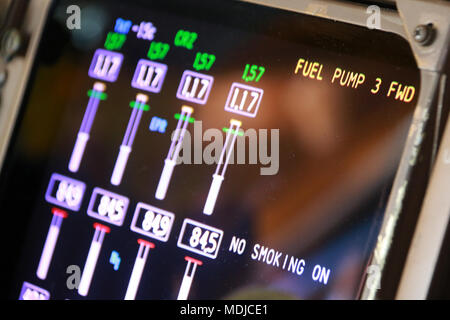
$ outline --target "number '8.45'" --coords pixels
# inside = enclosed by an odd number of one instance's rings
[[[191,238],[190,236],[189,242],[190,246],[194,248],[200,245],[202,251],[209,254],[215,252],[218,244],[217,239],[219,238],[219,234],[208,230],[204,230],[199,227],[195,227],[192,231]]]
[[[108,216],[111,220],[115,221],[121,219],[123,214],[124,214],[124,203],[122,200],[118,199],[111,198],[105,195],[103,195],[100,201],[100,203],[98,207],[98,213],[102,216]]]

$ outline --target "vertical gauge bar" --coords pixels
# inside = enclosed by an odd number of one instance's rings
[[[90,133],[91,129],[98,107],[99,103],[106,88],[105,84],[99,82],[95,82],[93,88],[93,89],[89,91],[90,98],[84,115],[80,129],[78,133],[77,138],[71,157],[69,164],[69,170],[72,172],[77,172],[79,168],[87,143],[90,137]]]
[[[126,293],[125,300],[134,300],[136,295],[145,265],[149,251],[149,250],[154,248],[156,246],[152,243],[138,238],[139,248],[135,262],[130,279]]]
[[[186,130],[190,119],[193,112],[193,108],[185,105],[181,109],[181,114],[179,119],[177,125],[171,144],[164,166],[155,195],[155,198],[161,200],[165,198],[168,187],[173,171],[175,165],[181,148]]]
[[[242,122],[231,118],[230,122],[230,126],[227,131],[227,134],[225,142],[220,158],[219,162],[213,175],[213,179],[203,211],[204,214],[211,215],[214,209],[215,205],[224,177],[237,136]]]
[[[36,273],[38,277],[43,280],[46,279],[49,267],[59,235],[60,229],[63,219],[67,217],[67,212],[63,210],[56,208],[52,208],[52,212],[53,216],[41,256],[37,271]]]
[[[134,140],[142,115],[145,110],[145,105],[148,100],[148,96],[143,94],[137,94],[135,102],[133,108],[127,127],[122,143],[120,147],[119,154],[117,159],[115,165],[111,179],[111,183],[114,185],[120,185],[123,175],[132,147]]]
[[[187,262],[187,264],[182,282],[179,292],[177,300],[187,300],[189,293],[193,280],[196,270],[197,266],[201,266],[203,263],[202,261],[186,256],[185,259]]]
[[[86,262],[83,271],[79,285],[78,289],[78,293],[83,296],[86,296],[88,293],[97,262],[104,238],[105,234],[110,232],[110,228],[98,223],[94,223],[95,232],[91,244]]]

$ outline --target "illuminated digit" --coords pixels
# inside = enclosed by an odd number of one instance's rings
[[[218,243],[216,239],[217,238],[219,238],[219,234],[214,232],[213,231],[210,235],[209,239],[208,241],[210,245],[211,243],[211,247],[206,248],[205,252],[208,253],[214,253],[217,247]]]
[[[113,211],[112,215],[110,215],[110,217],[113,221],[118,220],[119,220],[122,218],[123,212],[124,204],[122,200],[116,200]]]
[[[75,185],[69,184],[69,187],[68,187],[66,192],[65,199],[68,205],[72,207],[73,206],[77,206],[80,200],[82,193],[82,191],[80,187]]]
[[[154,70],[154,68],[153,67],[149,67],[145,65],[142,65],[140,71],[139,75],[137,80],[140,86],[144,86],[145,87],[149,86],[151,80],[153,76]]]
[[[101,73],[101,68],[102,68],[105,57],[103,54],[99,54],[97,58],[96,64],[94,69],[94,73],[98,75],[102,74]]]
[[[168,52],[170,47],[168,44],[164,43],[160,46],[162,47],[161,50],[160,59],[164,59]]]
[[[187,32],[187,33],[189,36],[189,40],[186,47],[189,49],[192,49],[193,48],[193,44],[197,38],[198,37],[197,33],[193,32],[191,33]]]
[[[153,221],[152,226],[152,232],[155,234],[157,234],[158,230],[159,230],[161,218],[162,217],[159,213],[158,215],[156,215]]]
[[[234,103],[236,103],[237,97],[239,93],[239,88],[235,88],[232,100],[230,104],[230,107],[234,109],[237,109],[237,105]]]
[[[257,67],[256,65],[252,65],[252,67],[250,69],[250,78],[249,76],[248,81],[253,81],[255,78],[257,74],[256,71],[257,71]]]
[[[200,241],[200,237],[202,233],[202,232],[201,228],[197,227],[195,227],[192,232],[192,234],[189,241],[190,246],[194,248],[198,245]]]
[[[62,202],[65,201],[66,197],[67,187],[68,189],[68,184],[66,181],[62,180],[59,184],[58,189],[56,193],[56,197],[58,201]]]
[[[98,213],[102,216],[106,216],[108,212],[109,202],[110,204],[110,199],[108,196],[104,195],[101,199],[98,208]]]
[[[194,97],[195,93],[197,90],[199,83],[199,78],[195,77],[194,79],[193,86],[190,93],[189,92],[189,96],[190,98]]]
[[[161,230],[157,232],[159,233],[157,235],[162,237],[166,235],[168,233],[170,226],[170,222],[171,224],[170,218],[167,216],[163,216],[161,219],[160,224],[160,226]]]
[[[255,82],[258,82],[264,73],[265,72],[265,68],[261,66],[259,68],[260,73],[259,74],[255,80]]]
[[[375,89],[374,87],[371,91],[372,94],[376,94],[379,91],[380,87],[380,86],[382,82],[381,78],[377,77],[376,79],[377,83],[375,85]]]
[[[208,63],[205,68],[206,70],[210,70],[210,69],[215,61],[216,59],[215,55],[211,55],[213,54],[209,55],[209,59]]]
[[[205,79],[202,79],[201,81],[202,87],[199,92],[197,96],[198,99],[202,99],[209,85],[209,80]]]
[[[188,97],[189,95],[187,91],[189,87],[191,80],[191,76],[187,76],[185,80],[184,87],[183,85],[182,95]]]
[[[109,68],[108,75],[113,76],[115,75],[117,71],[120,66],[121,62],[121,58],[116,56],[112,59],[112,65],[111,62],[110,62],[111,58],[110,57],[106,57],[109,58],[108,66],[108,68],[110,64],[111,64],[111,67]]]
[[[151,86],[155,88],[157,87],[160,80],[164,73],[164,71],[160,68],[156,68],[156,73],[155,77],[152,82]]]
[[[153,211],[147,211],[145,215],[144,219],[142,223],[142,227],[145,231],[149,231],[151,229],[153,220],[155,215]]]
[[[112,198],[110,202],[109,203],[108,208],[107,212],[108,210],[108,217],[112,219],[113,220],[114,220],[113,218],[115,214],[115,208],[117,200],[113,198]]]
[[[253,107],[256,103],[258,99],[259,95],[259,93],[257,92],[251,92],[251,95],[253,99],[252,100],[248,108],[247,109],[248,112],[252,112],[251,111]]]
[[[247,78],[248,71],[249,67],[249,64],[246,64],[244,72],[242,78],[244,81],[248,81]]]
[[[199,63],[200,63],[200,59],[202,58],[202,55],[199,51],[196,55],[195,62],[194,60],[193,68],[197,70],[200,70],[200,66],[201,67]]]
[[[208,244],[208,240],[210,232],[211,231],[206,230],[204,234],[201,236],[200,241],[201,248],[204,252]]]
[[[243,110],[244,105],[248,95],[248,91],[246,90],[244,90],[243,96],[241,100],[240,107],[239,105],[239,110]]]
[[[99,72],[99,76],[103,77],[104,76],[107,74],[109,69],[110,69],[111,65],[111,57],[107,55],[106,55],[104,59],[104,62],[102,67]]]

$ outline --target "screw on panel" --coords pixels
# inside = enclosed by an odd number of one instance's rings
[[[21,47],[22,39],[20,32],[16,29],[8,29],[4,34],[1,40],[1,48],[0,46],[1,52],[0,50],[1,55],[5,61],[9,61],[18,51]]]
[[[415,29],[413,33],[414,39],[416,42],[424,46],[431,44],[433,42],[435,34],[435,30],[432,24],[430,23],[426,25],[418,25]]]

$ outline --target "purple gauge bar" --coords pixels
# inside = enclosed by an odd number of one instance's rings
[[[177,91],[177,98],[183,100],[203,105],[206,104],[210,92],[213,84],[214,78],[211,76],[195,72],[188,70],[183,72],[182,78]]]
[[[196,271],[197,267],[202,265],[204,263],[203,262],[197,259],[191,258],[193,257],[186,256],[185,259],[187,263],[186,267],[181,286],[180,287],[178,295],[177,300],[187,300],[192,284]]]
[[[46,193],[45,198],[49,203],[74,211],[79,211],[81,204],[84,194],[86,186],[83,182],[54,173],[51,177]]]
[[[62,222],[68,216],[67,212],[55,207],[51,209],[53,215],[50,226],[44,246],[36,274],[40,279],[45,280],[48,272],[55,248],[59,235]]]
[[[181,114],[172,138],[172,140],[169,151],[167,155],[155,195],[155,199],[162,200],[165,198],[167,191],[172,175],[175,166],[178,158],[189,121],[194,110],[193,108],[189,106],[183,105],[181,109]]]
[[[146,105],[149,96],[139,93],[136,98],[132,105],[132,111],[127,127],[122,143],[120,147],[119,152],[111,178],[111,184],[115,185],[119,185],[121,183],[124,171],[125,170],[135,137],[144,111],[149,109],[148,105]]]
[[[87,143],[90,138],[90,133],[97,111],[100,101],[103,95],[106,88],[105,83],[97,82],[93,84],[93,88],[90,92],[90,98],[79,130],[74,148],[70,159],[68,168],[72,172],[77,172],[79,168]]]
[[[95,218],[118,226],[122,225],[126,214],[129,202],[128,198],[100,188],[96,187],[93,191],[89,204],[87,212],[88,215]]]
[[[78,293],[83,296],[87,296],[89,291],[92,280],[96,267],[106,233],[110,233],[110,228],[98,223],[93,224],[95,230],[94,234],[88,254],[83,271],[78,288]]]
[[[230,159],[242,122],[231,118],[230,122],[230,126],[227,131],[226,139],[215,172],[213,175],[213,179],[204,208],[203,213],[207,215],[212,215],[217,199],[222,183],[224,179],[226,170],[229,163]]]
[[[124,300],[134,300],[136,296],[145,266],[150,249],[155,248],[155,245],[151,242],[141,239],[137,240],[139,247],[138,252],[135,261],[132,272],[127,289],[126,294]]]
[[[234,82],[231,87],[225,106],[226,111],[234,113],[253,118],[256,117],[260,104],[262,97],[264,92],[263,89],[253,87],[235,82]]]
[[[159,93],[162,87],[165,77],[167,70],[167,66],[164,64],[154,62],[149,60],[141,59],[138,63],[131,83],[132,87],[154,93]]]
[[[103,80],[109,82],[113,82],[117,80],[121,67],[123,60],[123,56],[121,53],[109,51],[104,49],[97,49],[92,60],[89,71],[89,76],[93,78]]]
[[[27,282],[24,282],[20,293],[19,300],[49,300],[50,298],[50,294],[48,291],[37,286]]]

